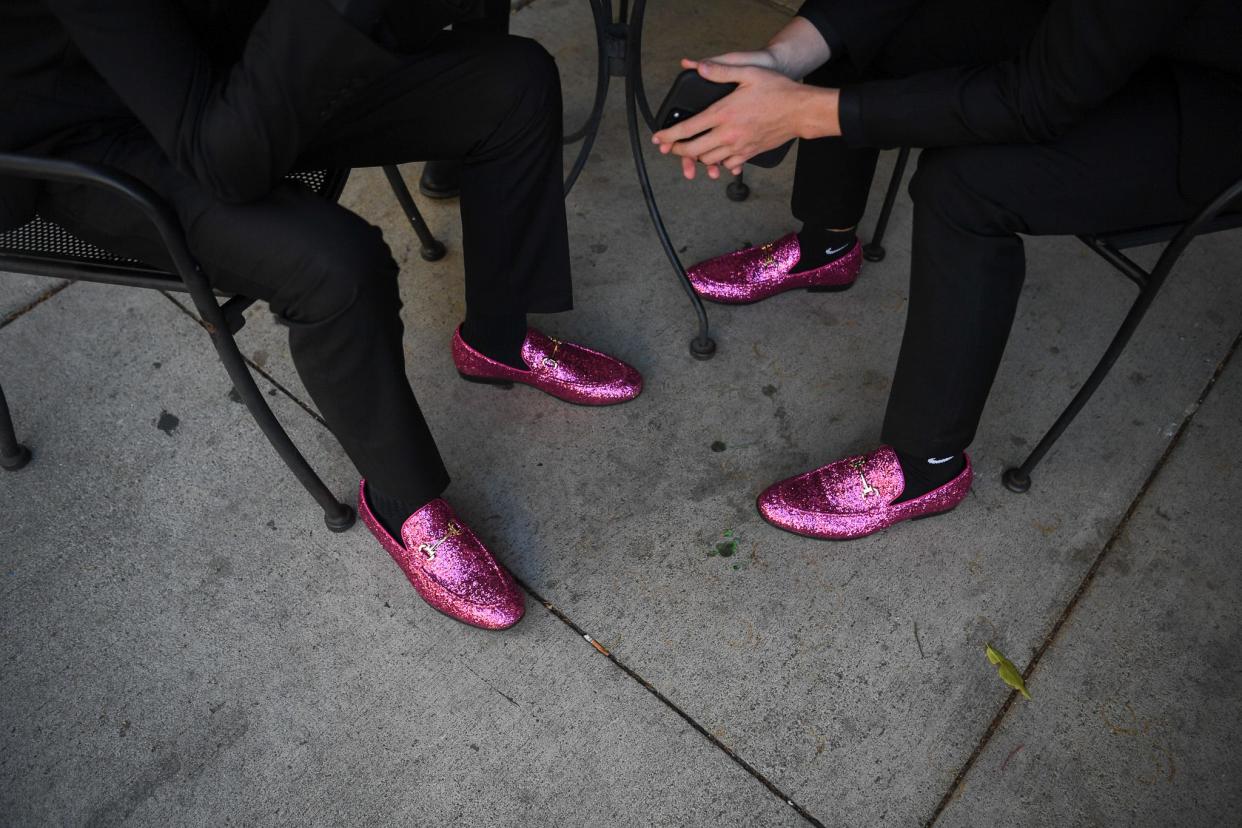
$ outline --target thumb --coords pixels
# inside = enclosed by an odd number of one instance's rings
[[[754,65],[755,52],[731,52],[718,55],[708,59],[708,62],[715,63],[721,65],[731,65],[735,66],[746,65]]]
[[[741,83],[749,78],[752,68],[747,66],[733,66],[707,61],[700,61],[697,68],[700,76],[710,81],[721,83]]]

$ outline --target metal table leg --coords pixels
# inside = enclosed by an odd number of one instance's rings
[[[601,124],[611,76],[624,78],[628,132],[638,178],[651,219],[662,247],[694,310],[698,321],[698,333],[690,340],[690,353],[697,359],[710,359],[716,351],[716,343],[711,337],[708,317],[703,302],[694,290],[672,243],[655,200],[645,162],[644,148],[638,116],[640,111],[647,126],[654,129],[654,117],[645,93],[642,76],[641,43],[646,0],[634,0],[632,10],[628,0],[621,0],[614,18],[612,0],[589,0],[596,28],[599,57],[596,93],[591,112],[583,126],[566,136],[566,144],[582,141],[583,145],[565,182],[565,194],[569,193],[585,165]]]

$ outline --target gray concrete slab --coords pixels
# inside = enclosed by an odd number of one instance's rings
[[[1236,746],[1242,737],[1242,622],[1238,508],[1242,479],[1242,368],[1235,357],[1168,463],[1163,467],[1077,608],[1041,660],[1029,684],[1034,701],[1017,703],[997,730],[937,824],[946,826],[1053,825],[1210,826],[1236,824],[1242,805],[1242,755]]]
[[[455,624],[426,607],[364,530],[330,535],[240,405],[229,401],[227,381],[201,331],[160,294],[81,284],[0,329],[8,390],[23,438],[36,452],[35,462],[20,473],[0,477],[0,663],[0,733],[0,821],[7,825],[65,824],[222,825],[234,824],[439,825],[795,825],[797,814],[537,603],[515,631],[494,635]],[[351,484],[326,456],[319,426],[291,401],[264,385],[295,438],[343,491]]]
[[[845,295],[788,295],[745,308],[711,308],[721,351],[711,363],[694,362],[685,351],[693,320],[649,227],[624,137],[620,96],[615,91],[596,151],[569,203],[578,310],[538,324],[624,355],[646,372],[648,391],[635,403],[607,411],[566,407],[525,388],[507,392],[460,383],[449,360],[447,341],[463,312],[457,206],[420,200],[429,221],[451,244],[449,259],[423,264],[380,175],[360,171],[350,183],[344,202],[383,228],[401,263],[410,374],[456,478],[448,495],[527,583],[607,645],[660,691],[827,824],[906,824],[926,819],[968,757],[1006,693],[980,651],[990,639],[1022,666],[1048,630],[1147,475],[1237,329],[1242,307],[1234,271],[1238,241],[1210,238],[1195,248],[1107,384],[1041,468],[1032,494],[1017,498],[999,487],[999,471],[1022,455],[1054,417],[1106,344],[1133,293],[1127,285],[1071,239],[1031,240],[1029,278],[1019,322],[974,452],[981,475],[972,497],[957,513],[852,544],[822,544],[787,536],[761,523],[752,499],[770,481],[875,442],[904,315],[910,213],[904,196],[893,219],[889,256]],[[674,168],[649,155],[660,203],[687,262],[792,230],[787,208],[791,167],[748,172],[755,194],[743,205],[726,202],[722,184],[680,181]],[[677,71],[677,56],[709,54],[759,43],[786,18],[784,11],[749,0],[677,1],[652,4],[646,42],[648,84],[656,100]],[[567,119],[576,124],[587,110],[592,60],[586,6],[576,0],[540,0],[514,17],[515,31],[539,36],[557,56],[566,85]],[[319,530],[300,493],[273,470],[271,480],[254,479],[263,519],[274,514],[279,534]],[[242,344],[282,384],[303,397],[279,330],[255,309]],[[328,435],[316,429],[304,434],[325,477],[343,491],[354,474]],[[231,645],[271,653],[266,625],[230,621]],[[148,533],[202,543],[212,521],[196,517],[185,526],[169,517]],[[724,530],[734,531],[742,551],[730,559],[710,554]],[[456,745],[445,720],[428,720],[427,735]],[[269,588],[270,572],[249,579],[215,589]],[[312,689],[292,691],[293,709],[314,708]],[[282,772],[251,752],[250,775]],[[349,728],[336,723],[323,744],[349,743]],[[604,824],[629,824],[624,813],[596,812]],[[690,812],[682,824],[714,824],[711,815]],[[282,690],[300,679],[284,675],[266,680]],[[879,204],[878,188],[863,226],[866,236]],[[314,655],[329,665],[349,649]],[[544,777],[531,785],[535,791],[559,790]],[[387,563],[358,553],[387,578]],[[476,642],[477,634],[446,632],[455,641]],[[187,804],[209,795],[191,784]],[[380,796],[355,792],[350,804]],[[163,787],[173,797],[186,783]]]
[[[65,284],[65,280],[58,280],[0,271],[0,325],[42,298]]]
[[[752,499],[768,482],[875,443],[904,316],[910,213],[904,194],[892,222],[888,260],[867,268],[856,289],[836,295],[789,294],[755,306],[710,309],[722,350],[711,363],[694,362],[685,351],[693,320],[649,226],[628,155],[619,96],[612,99],[600,143],[569,203],[578,310],[540,324],[625,355],[645,371],[649,387],[641,400],[613,411],[574,410],[521,389],[505,393],[458,382],[446,346],[462,311],[455,205],[422,202],[431,225],[449,237],[452,255],[430,267],[417,258],[379,175],[357,173],[345,201],[384,228],[402,260],[410,372],[456,478],[449,497],[515,550],[515,571],[826,823],[915,822],[930,815],[1006,694],[980,652],[990,639],[1021,664],[1042,639],[1126,509],[1237,329],[1242,305],[1233,270],[1238,241],[1207,238],[1193,252],[1106,385],[1041,468],[1030,496],[1012,496],[999,485],[1000,470],[1021,458],[1073,394],[1123,317],[1133,289],[1072,239],[1030,239],[1029,275],[1019,322],[973,454],[981,476],[970,501],[952,517],[913,525],[852,545],[821,544],[778,533],[757,518]],[[687,262],[787,232],[791,166],[748,173],[755,195],[741,206],[725,201],[722,184],[680,181],[674,168],[649,155],[662,208]],[[761,42],[785,16],[759,3],[732,0],[708,6],[683,2],[652,4],[645,49],[652,97],[668,86],[681,54],[704,55]],[[587,109],[589,45],[585,12],[572,0],[543,0],[514,17],[516,31],[540,37],[557,56],[565,82],[570,123]],[[294,382],[279,342],[255,330],[256,346],[283,381]],[[727,560],[710,554],[725,529],[739,537],[743,553]],[[882,195],[878,186],[863,227],[868,234]]]

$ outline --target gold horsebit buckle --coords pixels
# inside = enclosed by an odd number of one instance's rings
[[[774,243],[769,243],[761,246],[760,250],[767,254],[761,261],[761,264],[766,267],[770,267],[776,264],[776,257],[772,252],[774,248]]]
[[[557,353],[562,343],[560,340],[551,337],[549,338],[553,345],[551,355],[544,357],[542,361],[543,366],[551,370],[557,368],[560,363],[554,357]]]
[[[864,471],[864,458],[854,458],[851,462],[851,466],[858,474],[863,486],[862,491],[862,495],[864,499],[869,495],[878,495],[879,491],[869,483]]]
[[[447,527],[446,534],[438,540],[431,544],[423,543],[418,547],[418,551],[426,556],[429,561],[434,561],[436,557],[436,551],[441,545],[451,538],[455,538],[461,535],[463,531],[461,527],[456,523],[450,522]]]

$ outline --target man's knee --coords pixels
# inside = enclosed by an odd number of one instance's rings
[[[398,267],[379,229],[359,220],[347,224],[332,234],[310,238],[291,264],[298,271],[292,278],[290,295],[279,313],[292,321],[313,324],[354,313],[371,313],[378,309],[391,308],[394,313],[401,307],[397,282]]]
[[[921,153],[916,171],[910,182],[909,191],[918,211],[931,211],[952,221],[958,225],[981,230],[989,229],[1005,231],[1016,229],[1008,226],[1008,213],[990,190],[995,184],[995,177],[989,168],[986,155],[972,147],[926,149]]]
[[[507,96],[513,103],[512,118],[520,125],[555,122],[561,124],[561,81],[555,60],[541,44],[528,38],[511,36],[503,39],[495,57]]]
[[[559,73],[554,59],[544,46],[532,39],[514,36],[507,37],[504,52],[506,63],[515,78],[519,80],[519,85],[543,94],[554,91],[559,94],[560,86]]]

